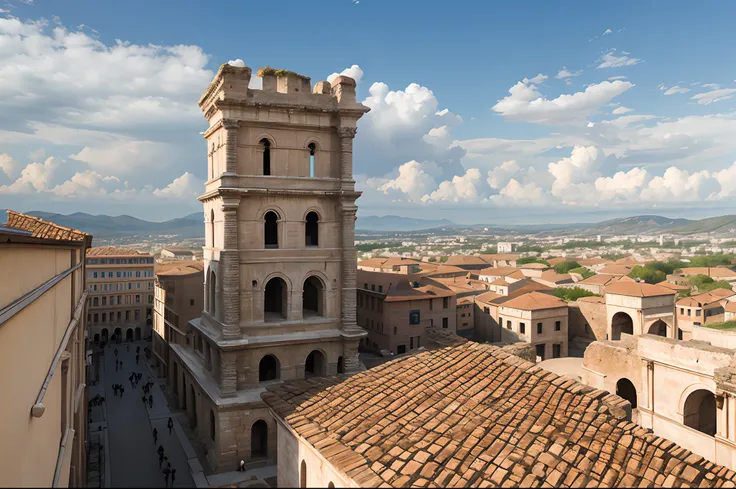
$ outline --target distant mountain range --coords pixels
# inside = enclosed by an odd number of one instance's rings
[[[468,232],[481,232],[486,228],[494,234],[543,234],[564,236],[570,234],[603,235],[607,236],[616,235],[657,234],[663,233],[685,235],[700,233],[717,232],[727,233],[736,231],[736,215],[722,216],[697,220],[675,219],[652,215],[637,216],[608,220],[597,223],[520,225],[500,225],[486,224],[460,225],[446,219],[438,220],[429,220],[389,215],[387,216],[362,216],[357,219],[356,228],[359,232],[403,232],[434,231],[445,229],[447,233],[456,230],[464,230]],[[181,238],[202,238],[204,234],[203,214],[199,212],[182,217],[162,222],[152,222],[126,215],[119,216],[93,215],[81,212],[68,215],[37,211],[27,213],[67,227],[83,230],[100,239],[141,236],[176,235]],[[0,222],[4,222],[4,211],[1,212]]]

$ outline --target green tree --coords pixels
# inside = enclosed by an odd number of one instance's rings
[[[575,287],[569,288],[558,287],[553,290],[552,294],[561,299],[565,301],[574,301],[582,297],[599,296],[585,289],[579,287]]]
[[[635,266],[628,275],[631,278],[639,279],[644,281],[650,284],[655,284],[664,281],[666,277],[665,273],[660,270],[658,270],[644,266]]]
[[[718,281],[714,281],[710,283],[706,284],[701,288],[699,288],[699,292],[703,293],[711,291],[717,289],[723,289],[732,290],[732,287],[730,283],[724,280],[720,280]]]
[[[520,258],[516,261],[517,265],[527,264],[534,263],[538,263],[543,264],[547,266],[551,266],[549,262],[545,260],[539,259],[535,257],[523,257],[525,258]]]
[[[554,270],[558,273],[563,274],[568,272],[573,269],[579,268],[582,266],[576,261],[568,260],[555,265]]]
[[[428,260],[428,262],[436,262],[437,260],[437,258],[435,257],[430,257]]]
[[[692,276],[688,279],[688,283],[692,286],[697,288],[700,290],[706,285],[715,282],[712,278],[707,275],[703,274],[699,274]]]
[[[446,256],[442,256],[441,258],[440,256],[440,261],[441,263],[445,263],[448,259],[450,257]]]
[[[572,269],[567,273],[576,273],[582,275],[584,279],[588,278],[592,276],[596,275],[596,273],[584,267],[580,267],[578,268]]]

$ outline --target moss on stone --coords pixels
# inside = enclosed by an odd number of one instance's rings
[[[305,79],[310,79],[310,77],[305,76],[289,70],[277,69],[267,66],[259,69],[256,75],[261,78],[265,76],[273,76],[280,77],[292,75]]]

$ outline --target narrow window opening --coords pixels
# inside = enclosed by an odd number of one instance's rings
[[[314,143],[310,143],[308,147],[310,151],[309,162],[310,177],[314,179],[315,173],[315,157],[316,147]]]
[[[270,142],[266,139],[262,139],[260,142],[263,147],[263,175],[271,175],[270,147]]]

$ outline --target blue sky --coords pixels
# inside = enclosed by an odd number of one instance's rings
[[[360,123],[355,158],[356,179],[364,194],[359,201],[360,215],[391,214],[428,218],[443,217],[459,222],[543,222],[588,221],[641,213],[691,217],[731,213],[736,189],[736,72],[734,58],[736,5],[731,2],[615,2],[461,2],[334,0],[317,5],[309,2],[212,2],[205,7],[192,1],[125,2],[9,0],[0,8],[0,84],[11,88],[0,95],[0,208],[121,214],[157,220],[196,212],[206,170],[205,146],[198,133],[206,126],[195,102],[220,64],[239,58],[252,68],[268,65],[306,73],[314,82],[343,71],[358,79],[358,97],[373,109]]]

